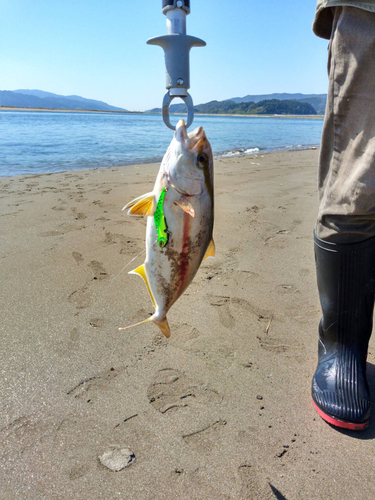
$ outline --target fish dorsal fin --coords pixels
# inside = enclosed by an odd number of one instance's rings
[[[168,323],[167,318],[163,318],[165,319],[161,321],[154,321],[161,331],[166,338],[169,338],[170,336],[170,328]]]
[[[151,216],[154,214],[156,207],[156,202],[155,197],[153,193],[147,193],[133,200],[126,205],[122,210],[128,210],[128,215],[147,216]]]
[[[127,274],[136,274],[142,277],[146,285],[152,301],[155,308],[156,308],[156,304],[150,287],[147,276],[144,263],[142,265],[132,271],[131,271]]]
[[[215,244],[213,238],[212,238],[207,249],[203,259],[204,261],[206,258],[215,257]]]

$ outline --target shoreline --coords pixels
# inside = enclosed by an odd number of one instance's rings
[[[38,111],[45,112],[62,112],[69,113],[73,112],[78,113],[105,113],[114,114],[112,113],[119,114],[143,114],[143,112],[135,111],[108,110],[92,110],[70,109],[66,109],[44,108],[36,108],[18,107],[4,106],[0,106],[0,111],[27,111],[40,112]]]
[[[0,111],[29,111],[56,112],[60,112],[93,113],[100,113],[133,114],[143,114],[160,115],[161,117],[161,112],[157,113],[137,111],[117,111],[95,110],[62,109],[48,108],[28,108],[22,107],[0,106]],[[242,117],[269,118],[290,118],[313,119],[324,119],[324,115],[259,115],[237,114],[225,114],[195,113],[194,116],[208,116],[231,117]],[[169,113],[172,115],[184,115],[184,113]]]
[[[106,170],[116,168],[116,169],[121,168],[133,168],[142,165],[160,165],[162,159],[161,157],[158,161],[153,160],[151,161],[146,160],[141,163],[130,163],[126,165],[125,164],[114,166],[90,168],[92,167],[79,169],[63,170],[50,172],[28,173],[5,175],[0,174],[0,180],[3,179],[16,178],[24,176],[32,177],[33,176],[38,176],[68,173],[77,173],[95,170]],[[311,151],[319,150],[320,145],[315,146],[304,146],[294,149],[276,149],[271,151],[265,150],[261,150],[248,153],[234,153],[228,152],[216,153],[213,155],[215,162],[222,159],[225,160],[237,160],[247,158],[253,158],[262,157],[265,155],[269,155],[286,152]]]
[[[324,119],[324,115],[267,115],[253,114],[255,115],[249,114],[228,114],[222,113],[224,114],[212,113],[199,113],[195,112],[193,116],[207,116],[230,117],[236,117],[259,118],[290,118],[313,119]],[[170,113],[170,115],[175,116],[183,115],[185,113]],[[145,114],[161,115],[161,113],[150,113]]]

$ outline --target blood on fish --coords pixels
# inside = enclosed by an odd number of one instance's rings
[[[185,212],[183,220],[183,241],[182,250],[180,256],[179,270],[180,280],[180,284],[178,294],[182,293],[185,284],[185,280],[188,273],[189,259],[189,244],[190,222],[191,216]]]

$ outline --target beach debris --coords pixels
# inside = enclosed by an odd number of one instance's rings
[[[134,452],[130,448],[126,447],[124,448],[117,448],[110,450],[106,452],[102,455],[98,457],[101,464],[110,470],[114,472],[118,472],[128,467],[134,463],[136,458]]]
[[[270,329],[271,323],[273,319],[273,316],[271,316],[269,320],[268,324],[266,328],[265,333],[268,334]]]
[[[191,283],[204,259],[215,255],[215,247],[212,237],[214,215],[213,210],[213,160],[211,147],[202,126],[188,134],[184,120],[179,120],[174,137],[162,161],[153,191],[137,198],[126,205],[123,210],[128,210],[128,215],[147,216],[146,245],[146,258],[144,264],[129,273],[141,276],[146,285],[155,309],[154,314],[146,319],[119,329],[122,330],[151,321],[155,323],[166,337],[171,335],[166,315],[169,310]]]

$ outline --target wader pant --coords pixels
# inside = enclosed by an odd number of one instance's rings
[[[319,209],[315,235],[322,240],[339,244],[359,242],[375,236],[375,14],[355,7],[337,7],[333,9],[334,17],[332,32],[328,50],[328,62],[329,90],[320,152],[318,180],[319,184]]]
[[[369,424],[371,401],[366,372],[366,362],[368,345],[372,330],[375,289],[375,13],[352,7],[335,7],[333,13],[333,24],[329,48],[328,72],[329,76],[329,89],[319,162],[319,197],[320,203],[315,238],[315,253],[318,287],[323,314],[319,326],[318,363],[312,382],[312,393],[313,403],[320,416],[332,425],[350,430],[364,430]]]

